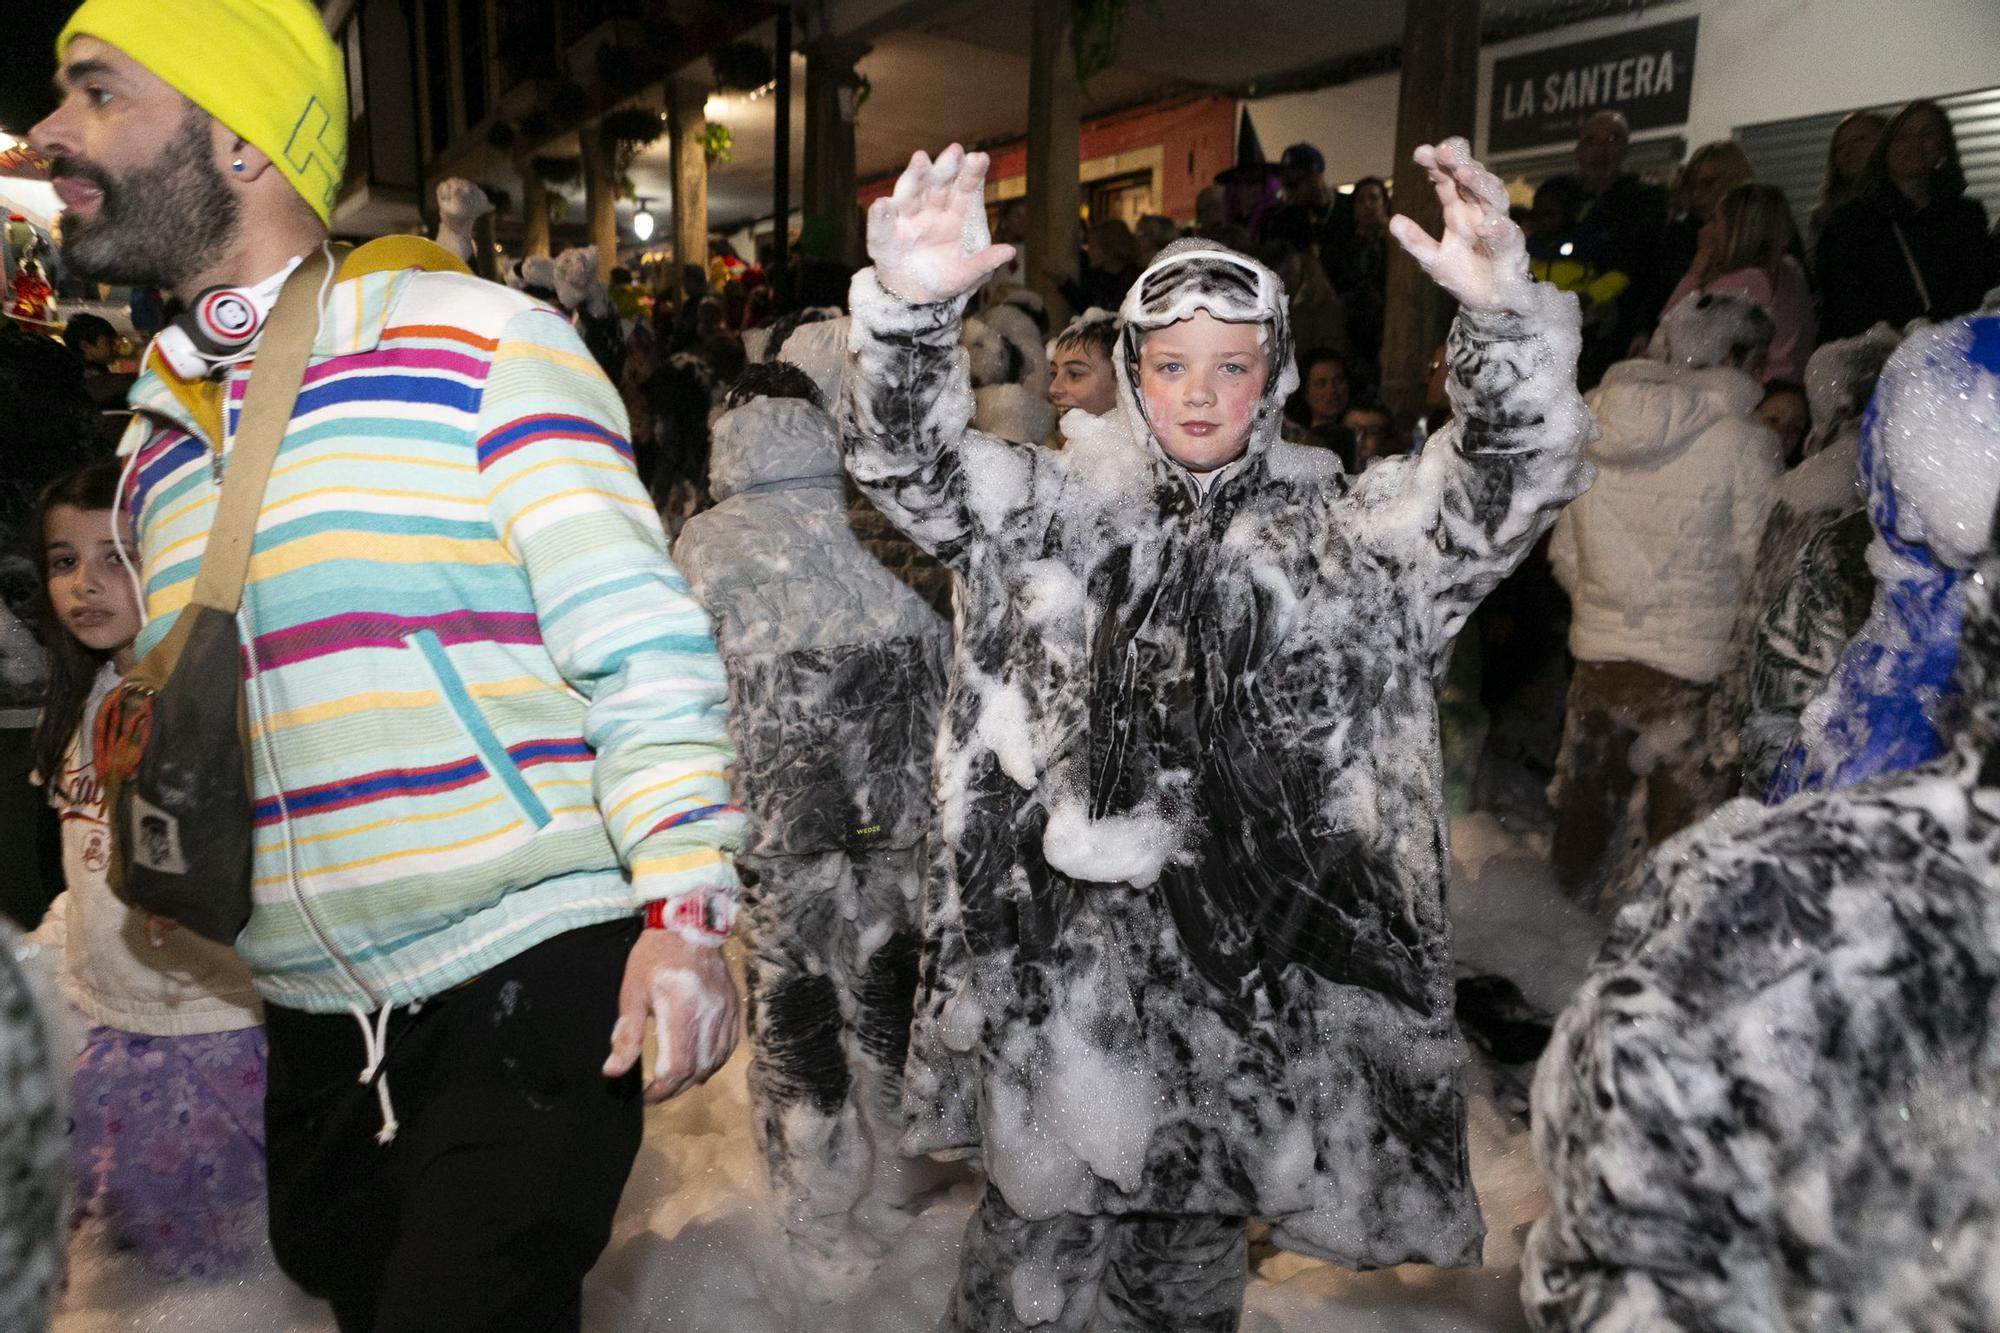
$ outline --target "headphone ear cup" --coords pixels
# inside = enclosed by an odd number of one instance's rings
[[[248,293],[235,288],[217,287],[202,292],[175,322],[200,354],[211,359],[233,356],[248,347],[254,340],[261,326],[262,314]]]

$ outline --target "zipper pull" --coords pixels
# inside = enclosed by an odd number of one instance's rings
[[[220,486],[223,481],[223,456],[220,449],[212,449],[209,462],[212,480],[215,485]]]

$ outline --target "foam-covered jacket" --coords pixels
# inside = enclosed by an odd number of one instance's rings
[[[710,484],[717,505],[687,520],[673,553],[694,594],[713,616],[730,687],[730,727],[737,755],[733,789],[750,818],[748,853],[774,855],[913,846],[929,824],[932,751],[950,651],[950,623],[890,567],[912,574],[928,561],[888,533],[872,532],[872,551],[857,530],[832,419],[824,410],[800,399],[758,398],[718,418],[711,445]],[[879,556],[900,543],[907,553],[887,566]]]
[[[1775,802],[1801,791],[1832,790],[1923,763],[1942,754],[1957,723],[1959,703],[1953,685],[1967,580],[1982,551],[2000,481],[2000,317],[1983,315],[1923,329],[1904,340],[1884,369],[1863,422],[1860,465],[1875,535],[1866,560],[1876,579],[1873,609],[1823,689],[1802,711],[1797,735],[1772,778],[1764,799]]]
[[[1881,324],[1866,334],[1824,345],[1811,355],[1805,376],[1813,425],[1804,460],[1778,479],[1742,600],[1737,607],[1727,660],[1716,680],[1708,711],[1708,745],[1712,768],[1719,773],[1742,771],[1746,793],[1761,793],[1790,740],[1801,707],[1818,689],[1866,614],[1874,583],[1864,567],[1846,558],[1850,517],[1863,518],[1866,494],[1859,469],[1861,422],[1880,372],[1901,338],[1895,330]],[[1858,620],[1848,614],[1856,596],[1862,602]]]
[[[1633,661],[1690,682],[1712,681],[1726,662],[1737,607],[1746,587],[1771,489],[1782,468],[1779,443],[1752,415],[1762,393],[1755,379],[1728,367],[1689,371],[1647,359],[1614,364],[1587,398],[1602,435],[1587,453],[1598,472],[1593,486],[1558,520],[1549,546],[1554,572],[1573,601],[1569,648],[1581,661]]]
[[[14,1331],[47,1329],[52,1299],[62,1269],[67,1120],[51,1036],[22,960],[23,940],[11,921],[0,917],[0,1326]]]
[[[1994,1168],[2000,1120],[2000,1034],[1991,1012],[2000,970],[2000,620],[1989,601],[2000,563],[1990,556],[1964,628],[1959,680],[1973,720],[1944,756],[1922,768],[1766,809],[1738,801],[1659,852],[1637,899],[1622,912],[1596,967],[1558,1023],[1533,1086],[1535,1145],[1551,1197],[1524,1256],[1524,1304],[1544,1331],[1774,1333],[1809,1327],[1877,1332],[1998,1327],[2000,1314],[1991,1256],[2000,1248],[2000,1175]]]
[[[1418,458],[1390,459],[1356,479],[1329,452],[1282,443],[1278,408],[1296,377],[1278,282],[1254,268],[1273,365],[1247,454],[1199,485],[1155,443],[1138,408],[1130,361],[1118,357],[1120,411],[1066,416],[1064,452],[1012,445],[967,429],[974,404],[957,332],[963,301],[913,305],[884,292],[871,268],[856,277],[842,436],[850,473],[887,516],[958,575],[961,625],[939,754],[940,821],[926,893],[926,949],[906,1087],[907,1151],[981,1154],[991,1180],[1017,1214],[1191,1213],[1269,1218],[1281,1245],[1355,1266],[1476,1262],[1483,1230],[1468,1174],[1452,983],[1434,679],[1463,620],[1584,484],[1581,446],[1591,427],[1574,387],[1579,322],[1573,299],[1527,283],[1520,310],[1462,313],[1449,345],[1455,419]]]

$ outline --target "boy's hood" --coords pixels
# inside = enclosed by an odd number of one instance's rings
[[[1725,419],[1747,420],[1761,399],[1761,386],[1742,371],[1724,367],[1701,370],[1680,370],[1661,362],[1639,359],[1612,365],[1590,401],[1601,436],[1587,451],[1591,462],[1611,468],[1656,466],[1683,454],[1701,434]]]
[[[1806,366],[1805,387],[1813,427],[1806,451],[1810,454],[1832,443],[1850,428],[1857,426],[1871,399],[1883,367],[1902,339],[1901,333],[1884,322],[1859,335],[1825,344],[1813,352]]]
[[[842,475],[840,447],[833,419],[826,411],[800,398],[755,398],[721,415],[712,429],[709,472],[712,495],[718,501],[753,490],[820,484],[839,487]]]
[[[1862,423],[1860,466],[1868,495],[1870,516],[1880,540],[1895,554],[1925,569],[1969,570],[1986,554],[1996,502],[2000,502],[2000,315],[1968,318],[1920,329],[1903,341],[1883,369]]]

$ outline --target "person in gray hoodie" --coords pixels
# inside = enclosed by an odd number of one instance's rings
[[[931,756],[951,648],[951,626],[934,601],[944,586],[934,567],[847,490],[835,426],[809,376],[778,360],[749,367],[713,428],[709,479],[716,505],[688,520],[674,548],[675,562],[713,618],[730,686],[730,731],[738,755],[732,786],[751,823],[739,866],[750,933],[751,1087],[757,1133],[798,1259],[831,1298],[877,1254],[877,1236],[927,1175],[893,1151],[919,962],[916,914],[930,813]]]

